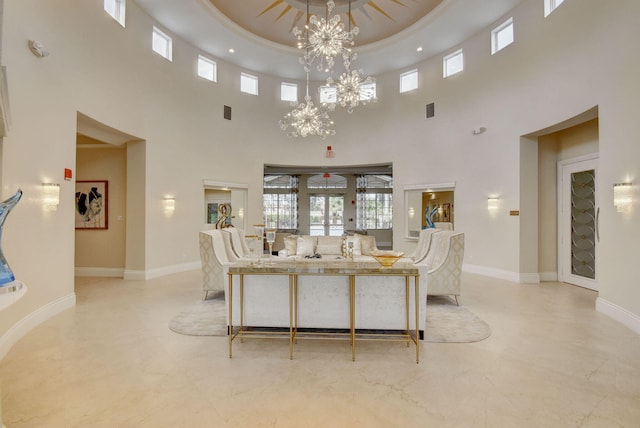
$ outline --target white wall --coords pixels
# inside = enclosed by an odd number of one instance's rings
[[[526,0],[514,10],[515,43],[492,57],[488,29],[463,43],[466,70],[443,81],[440,57],[418,64],[421,88],[411,93],[398,95],[398,72],[377,76],[379,102],[347,114],[339,111],[335,116],[337,135],[330,140],[337,157],[324,158],[327,141],[287,139],[277,122],[291,107],[277,100],[280,79],[260,75],[260,96],[239,94],[239,68],[218,61],[218,84],[193,77],[198,50],[175,38],[173,63],[150,52],[151,19],[128,1],[127,28],[122,28],[103,11],[101,0],[13,0],[4,5],[3,62],[8,71],[13,123],[4,144],[3,197],[12,194],[18,186],[25,190],[25,197],[7,221],[3,248],[15,273],[31,288],[22,300],[0,315],[0,334],[5,332],[20,319],[53,302],[73,295],[73,182],[62,182],[62,169],[75,164],[75,136],[77,111],[145,141],[136,145],[137,157],[145,160],[137,169],[144,204],[135,208],[143,217],[134,245],[143,246],[144,260],[126,260],[127,268],[144,272],[176,269],[198,263],[197,232],[202,226],[202,179],[248,184],[246,224],[261,223],[262,164],[341,165],[394,162],[394,211],[404,212],[403,186],[425,183],[456,182],[456,229],[466,232],[466,266],[499,276],[518,278],[532,262],[522,255],[537,257],[537,241],[521,241],[522,218],[508,215],[509,210],[523,209],[521,191],[521,164],[529,161],[521,152],[520,137],[545,128],[599,105],[601,192],[601,300],[620,306],[633,318],[640,314],[640,280],[632,268],[640,236],[637,210],[624,218],[612,206],[612,184],[628,176],[638,181],[640,147],[635,140],[640,131],[636,106],[640,58],[617,43],[639,37],[640,1],[620,0],[612,4],[598,0],[568,1],[544,20],[541,0]],[[54,214],[40,210],[39,185],[47,176],[61,183],[61,208]],[[39,39],[52,54],[43,59],[31,55],[26,40]],[[488,194],[499,194],[503,210],[490,217],[485,204]],[[176,211],[169,219],[163,215],[162,200],[165,194],[176,195]],[[394,247],[409,250],[413,244],[394,232]],[[435,102],[436,118],[425,120],[425,104]],[[234,109],[231,122],[221,118],[225,103]],[[537,223],[537,204],[531,204],[526,214]],[[398,215],[395,230],[405,231],[405,215]],[[488,130],[477,137],[470,131],[483,125]]]

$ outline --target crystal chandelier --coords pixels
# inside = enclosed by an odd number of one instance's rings
[[[349,50],[344,57],[344,65],[346,72],[341,74],[336,83],[331,76],[327,78],[327,86],[336,88],[336,102],[342,107],[346,108],[349,114],[353,112],[353,108],[361,104],[365,104],[371,101],[376,102],[375,91],[371,85],[374,81],[371,77],[364,74],[363,70],[351,70],[351,62],[357,58],[357,54],[353,53]],[[349,8],[348,12],[349,24],[349,32],[351,32],[351,1],[349,1]],[[355,27],[356,35],[359,27]]]
[[[325,18],[319,18],[313,14],[309,19],[303,30],[299,30],[296,26],[293,30],[293,34],[297,37],[298,43],[298,48],[305,49],[305,55],[299,60],[306,68],[317,59],[319,59],[317,67],[318,71],[322,71],[329,72],[333,67],[335,62],[334,58],[339,55],[342,55],[344,61],[348,61],[351,52],[351,48],[354,44],[353,38],[359,33],[358,26],[346,31],[339,15],[338,14],[331,16],[335,4],[333,0],[327,1],[327,13]],[[307,16],[309,16],[309,3],[307,0]]]
[[[335,5],[334,0],[329,0],[326,5],[326,15],[323,19],[309,13],[309,0],[306,1],[308,22],[301,31],[295,26],[293,33],[298,41],[298,48],[305,50],[300,60],[306,73],[306,94],[303,102],[292,102],[293,109],[280,120],[281,129],[288,132],[288,137],[305,137],[313,135],[323,138],[334,135],[333,122],[329,116],[329,111],[333,111],[336,105],[346,108],[348,113],[353,113],[353,108],[371,101],[376,101],[372,78],[364,74],[363,70],[351,70],[351,62],[357,59],[357,54],[350,49],[354,44],[354,38],[359,32],[358,27],[351,28],[351,0],[348,1],[348,29],[347,31],[338,14],[331,16]],[[309,76],[312,64],[317,61],[317,69],[328,73],[332,70],[338,55],[342,56],[345,71],[335,80],[329,76],[326,84],[336,90],[336,103],[323,103],[318,106],[314,105],[309,94]]]
[[[287,131],[289,128],[293,128],[286,134],[290,137],[305,137],[314,135],[323,138],[335,135],[335,130],[332,129],[333,123],[328,114],[328,110],[321,106],[315,106],[309,94],[309,73],[307,70],[307,75],[306,94],[302,103],[296,102],[292,102],[293,110],[285,115],[280,121],[280,126],[283,131]]]
[[[375,97],[372,88],[368,90],[366,85],[373,83],[373,79],[369,76],[365,76],[362,70],[348,70],[340,76],[336,83],[330,76],[327,80],[328,86],[333,87],[335,82],[336,94],[336,101],[341,107],[345,107],[348,113],[352,113],[354,107],[357,107],[360,103],[365,104],[370,101],[375,101]]]

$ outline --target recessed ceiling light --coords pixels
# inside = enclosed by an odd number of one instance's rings
[[[236,51],[232,48],[231,48],[227,51],[230,53],[234,53]]]
[[[423,50],[422,46],[419,46],[416,50],[417,52],[421,52]]]

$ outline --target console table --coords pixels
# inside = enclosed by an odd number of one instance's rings
[[[319,337],[347,337],[351,343],[352,360],[355,360],[356,339],[404,341],[408,347],[411,341],[415,344],[417,364],[419,360],[419,326],[423,325],[420,321],[420,304],[422,295],[426,294],[426,290],[420,288],[419,268],[412,263],[399,261],[390,268],[383,268],[376,262],[355,262],[343,259],[337,262],[303,261],[288,262],[278,261],[269,265],[253,265],[247,260],[228,266],[228,286],[227,290],[229,335],[229,357],[232,358],[232,346],[234,339],[238,338],[242,341],[245,336],[284,337],[289,339],[290,358],[293,359],[293,346],[298,338]],[[348,278],[348,335],[332,332],[316,333],[299,331],[299,278],[304,277],[312,277],[317,280],[314,286],[319,289],[323,289],[321,281],[324,277],[337,277]],[[363,277],[373,277],[382,278],[399,277],[404,280],[404,324],[401,332],[357,331],[356,311],[357,301],[356,287],[369,287]],[[247,276],[267,276],[282,278],[278,284],[280,288],[288,288],[288,332],[282,329],[252,329],[245,326],[245,280]],[[239,325],[234,327],[234,288],[233,275],[238,275],[239,285]],[[260,287],[260,282],[254,282],[250,287]],[[413,276],[414,290],[409,285]],[[379,328],[375,330],[391,330],[386,328]],[[413,294],[413,309],[410,301]],[[410,321],[415,321],[413,330]],[[333,288],[327,286],[327,292]],[[416,320],[410,320],[412,314]]]

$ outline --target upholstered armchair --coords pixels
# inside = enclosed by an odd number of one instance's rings
[[[225,246],[223,234],[220,230],[211,229],[199,232],[199,241],[203,278],[203,289],[205,293],[204,299],[206,299],[210,291],[223,291],[225,282],[223,265],[230,263]]]
[[[415,251],[406,257],[413,259],[413,263],[420,263],[426,257],[431,245],[432,238],[433,234],[441,232],[441,230],[432,228],[421,229],[419,236],[418,242]]]
[[[421,264],[426,264],[428,269],[428,277],[427,295],[447,295],[454,296],[457,304],[460,293],[462,263],[464,254],[464,233],[444,230],[432,235],[432,240],[430,249],[427,255]]]
[[[250,251],[246,242],[244,231],[240,229],[233,227],[230,227],[222,229],[223,233],[228,234],[230,239],[231,248],[236,258],[250,257]]]

